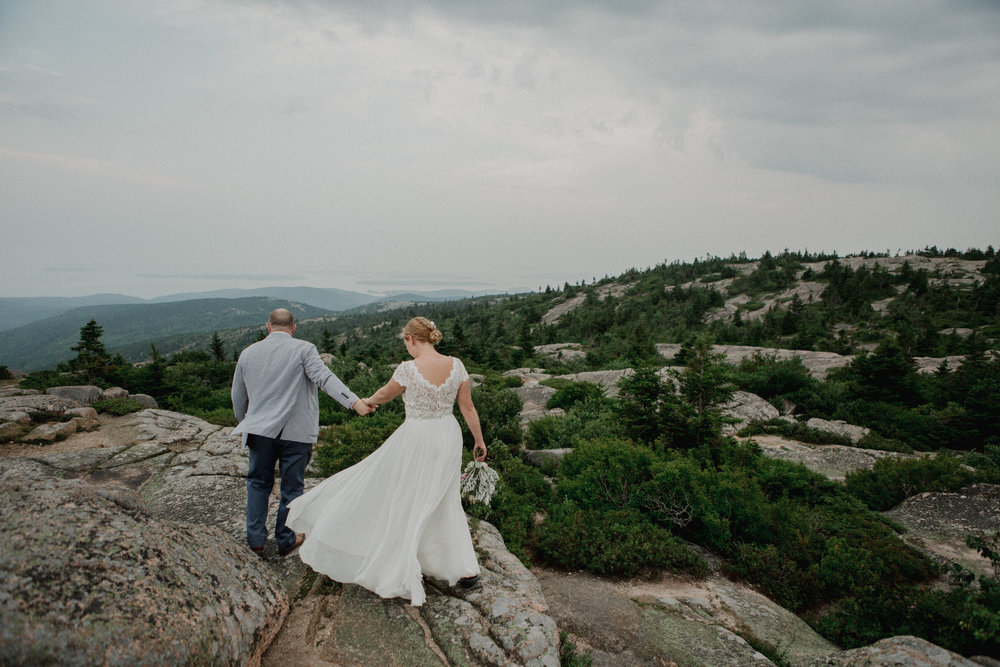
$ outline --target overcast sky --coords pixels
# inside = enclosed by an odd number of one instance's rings
[[[933,245],[963,249],[1000,243],[1000,1],[824,1],[468,0],[120,0],[1,0],[0,13],[0,296],[80,295],[112,291],[144,297],[231,287],[305,285],[378,292],[408,288],[538,289],[693,257],[768,250],[897,251]]]

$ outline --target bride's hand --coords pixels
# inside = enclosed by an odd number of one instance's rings
[[[483,442],[475,443],[473,454],[475,460],[479,462],[484,461],[487,455],[487,450],[486,446]]]

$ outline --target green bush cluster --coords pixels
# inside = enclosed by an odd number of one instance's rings
[[[1000,469],[988,466],[978,471],[968,466],[963,457],[941,453],[935,456],[929,456],[913,459],[882,458],[876,461],[871,470],[863,469],[848,473],[845,480],[846,489],[873,510],[884,511],[894,507],[907,498],[923,492],[944,492],[955,491],[974,482],[1000,482]],[[987,457],[983,463],[990,462]]]
[[[90,406],[100,413],[106,413],[117,416],[121,416],[143,410],[146,406],[131,398],[124,397],[120,398],[109,398],[95,401]]]
[[[803,423],[780,418],[775,418],[765,421],[752,421],[737,433],[740,437],[748,437],[761,434],[778,435],[801,442],[817,444],[834,444],[852,447],[853,443],[850,438],[827,431],[812,428]]]
[[[577,647],[575,643],[570,641],[568,633],[564,631],[560,631],[559,636],[560,644],[559,657],[561,667],[590,667],[593,663],[593,658],[590,650],[586,651],[582,656],[577,651]]]
[[[540,558],[548,563],[570,569],[585,569],[600,575],[629,576],[657,573],[664,569],[703,576],[709,571],[704,559],[696,553],[681,539],[667,530],[650,522],[639,512],[632,509],[605,511],[581,508],[572,501],[565,501],[555,506],[538,531],[537,548]]]
[[[847,648],[862,647],[886,636],[915,635],[964,655],[1000,656],[1000,532],[985,536],[969,535],[966,544],[992,563],[992,575],[974,575],[958,565],[949,566],[954,586],[947,588],[907,585],[897,588],[894,595],[886,598],[874,587],[860,588],[854,597],[838,599],[827,613],[810,619],[821,633]]]
[[[356,419],[333,425],[321,429],[318,442],[314,448],[314,458],[316,466],[322,476],[329,476],[357,463],[374,451],[397,429],[402,422],[400,415],[390,412],[382,412],[381,408],[375,414],[364,419]]]
[[[590,382],[580,382],[572,381],[558,388],[556,392],[548,400],[545,406],[549,409],[559,408],[567,410],[583,402],[603,399],[604,393],[600,386]]]
[[[524,563],[531,564],[534,547],[534,533],[537,517],[548,511],[554,496],[552,484],[538,469],[525,463],[518,455],[518,446],[495,440],[489,447],[489,463],[500,475],[497,490],[489,505],[471,504],[463,498],[464,506],[470,516],[488,521],[498,529],[504,538],[507,548]],[[466,451],[464,461],[471,460],[471,452]]]
[[[618,439],[583,443],[567,456],[559,470],[558,495],[574,509],[540,525],[538,543],[547,545],[545,558],[560,564],[580,556],[557,556],[558,547],[571,545],[573,521],[584,517],[594,526],[602,523],[597,514],[606,514],[610,527],[641,521],[701,545],[726,558],[731,572],[756,584],[781,603],[795,610],[853,594],[858,588],[874,586],[887,595],[891,586],[925,580],[935,572],[931,563],[903,545],[879,519],[837,485],[801,466],[764,458],[750,445],[728,444],[721,466],[707,465],[689,453],[665,452]],[[602,573],[609,574],[610,562],[595,563]],[[632,541],[626,545],[637,551],[642,545]],[[545,538],[550,531],[562,539]],[[646,562],[633,553],[634,562]]]
[[[533,420],[529,423],[524,438],[529,449],[548,449],[571,448],[581,441],[612,435],[618,431],[618,412],[611,401],[604,399],[603,395],[598,398],[594,398],[572,405],[564,416],[550,415]]]
[[[760,396],[773,402],[779,399],[786,399],[796,403],[802,396],[814,391],[819,381],[813,377],[799,357],[779,361],[775,355],[758,352],[752,356],[743,359],[729,371],[731,381],[743,390]]]

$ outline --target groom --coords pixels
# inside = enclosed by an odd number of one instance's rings
[[[267,536],[266,523],[269,497],[273,487],[275,462],[279,463],[281,496],[275,524],[275,537],[281,557],[291,553],[303,543],[305,536],[286,527],[287,505],[303,493],[305,471],[318,435],[318,405],[317,386],[346,408],[355,410],[359,415],[367,415],[374,409],[356,396],[321,360],[314,344],[292,338],[296,327],[292,313],[280,307],[271,313],[267,325],[268,337],[244,349],[238,359],[231,390],[232,403],[238,424],[232,433],[243,433],[243,443],[249,451],[246,530],[248,546],[255,552],[262,553]]]

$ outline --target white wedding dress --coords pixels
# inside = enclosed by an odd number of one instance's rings
[[[290,503],[286,525],[307,537],[298,554],[311,568],[337,581],[358,584],[385,598],[403,597],[416,607],[425,601],[422,573],[455,584],[459,579],[474,576],[480,572],[460,497],[462,439],[460,427],[452,412],[459,386],[469,377],[461,361],[454,357],[451,372],[445,383],[435,386],[425,379],[412,361],[402,362],[392,377],[404,388],[405,419],[398,429],[373,453],[359,463],[332,476]]]

